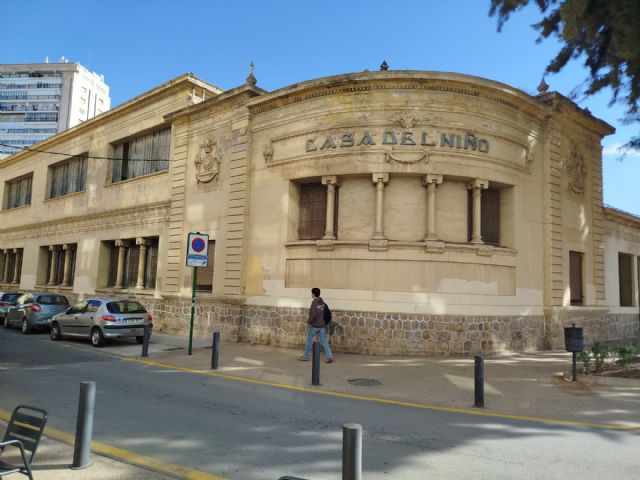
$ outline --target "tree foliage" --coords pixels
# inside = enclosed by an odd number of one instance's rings
[[[607,88],[611,88],[612,96],[610,104],[620,103],[625,105],[627,117],[622,121],[627,124],[640,121],[640,0],[491,0],[490,16],[497,16],[499,32],[511,14],[534,2],[543,16],[542,20],[532,26],[540,33],[537,43],[549,37],[556,37],[563,45],[556,57],[552,59],[546,68],[547,73],[556,73],[562,70],[569,61],[584,56],[584,63],[589,71],[589,76],[582,85],[583,92],[587,97]],[[632,138],[624,147],[640,150],[640,135]]]

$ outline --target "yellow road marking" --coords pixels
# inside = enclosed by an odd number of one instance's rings
[[[422,409],[455,413],[460,413],[479,416],[529,421],[541,423],[607,429],[634,431],[640,431],[640,425],[620,425],[545,418],[468,409],[448,407],[405,401],[401,401],[346,393],[319,390],[306,387],[284,384],[248,378],[205,370],[192,369],[135,358],[124,358],[124,360],[165,368],[214,377],[290,390],[364,401]]]
[[[229,479],[193,469],[180,465],[164,462],[159,460],[134,453],[123,449],[99,442],[93,441],[91,448],[92,452],[104,456],[127,463],[149,469],[181,479],[192,480],[227,480]],[[46,427],[44,433],[48,437],[66,444],[73,446],[75,442],[75,435],[55,429],[51,427]],[[11,412],[0,409],[0,419],[9,422],[11,416]]]

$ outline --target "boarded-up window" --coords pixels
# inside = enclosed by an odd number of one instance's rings
[[[215,240],[209,240],[207,256],[207,267],[198,269],[197,275],[196,290],[198,291],[212,293],[213,289],[214,262],[215,254]]]
[[[570,251],[570,299],[571,305],[584,305],[583,284],[582,268],[583,260],[583,253]]]
[[[619,275],[620,306],[633,306],[632,280],[633,278],[633,256],[628,254],[619,253],[618,257]]]
[[[326,187],[320,184],[300,184],[300,210],[299,233],[299,239],[304,240],[321,239],[324,235],[325,231],[326,213],[326,200],[327,198]]]
[[[497,189],[490,188],[481,191],[481,238],[484,243],[497,246],[500,245],[500,191]],[[469,189],[468,196],[468,240],[471,241],[473,232],[473,191]]]

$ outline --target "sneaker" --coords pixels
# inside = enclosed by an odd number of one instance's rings
[[[302,354],[301,356],[297,357],[297,360],[302,361],[306,361],[310,360],[308,358],[303,356]]]
[[[334,360],[332,359],[334,358],[328,358],[330,359],[327,359],[325,363],[330,364],[331,362],[332,364]]]

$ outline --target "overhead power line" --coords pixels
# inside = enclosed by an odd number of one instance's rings
[[[10,144],[0,143],[0,146],[35,152],[55,155],[59,155],[69,157],[78,157],[90,159],[96,159],[114,161],[120,161],[124,160],[131,161],[156,162],[170,162],[170,159],[140,159],[130,158],[124,159],[113,157],[96,156],[92,155],[74,154],[70,154],[66,153],[43,150],[34,148],[15,146]]]

